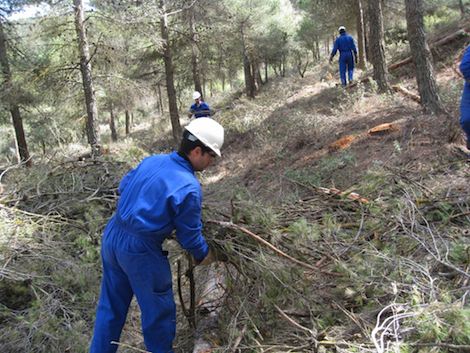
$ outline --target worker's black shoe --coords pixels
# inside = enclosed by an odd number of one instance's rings
[[[469,140],[468,139],[466,143],[466,147],[470,152],[470,139]]]

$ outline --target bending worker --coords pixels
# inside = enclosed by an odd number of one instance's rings
[[[336,39],[334,43],[333,49],[330,56],[330,63],[331,63],[338,50],[340,52],[339,59],[339,69],[342,86],[347,86],[346,75],[346,70],[348,74],[348,80],[350,84],[353,81],[354,63],[358,64],[357,63],[357,51],[355,43],[353,38],[346,32],[346,28],[343,26],[338,27],[339,35]]]
[[[200,118],[192,121],[185,129],[178,152],[151,156],[145,159],[122,179],[119,186],[120,197],[116,211],[108,223],[104,231],[101,250],[103,269],[100,298],[98,304],[93,338],[90,351],[94,353],[107,353],[116,352],[118,346],[110,341],[118,341],[125,322],[131,298],[135,295],[142,314],[141,323],[146,348],[153,353],[164,353],[173,352],[172,347],[176,329],[176,312],[172,286],[172,275],[166,251],[162,250],[162,243],[176,229],[176,238],[180,245],[193,256],[197,264],[208,264],[216,260],[214,253],[208,246],[202,234],[201,211],[202,194],[201,187],[195,175],[195,171],[202,171],[208,167],[220,153],[224,138],[224,129],[220,124],[209,118]]]
[[[465,51],[463,56],[459,67],[462,74],[465,80],[463,93],[461,98],[460,111],[460,124],[466,136],[466,148],[470,151],[470,46],[468,46]]]
[[[195,102],[191,106],[189,111],[188,112],[188,118],[190,118],[194,115],[195,118],[208,117],[211,115],[211,111],[209,105],[205,102],[202,99],[201,94],[197,91],[196,90],[193,94],[193,98]]]

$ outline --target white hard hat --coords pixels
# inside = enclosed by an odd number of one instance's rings
[[[345,26],[341,26],[338,28],[338,32],[345,31],[346,31],[346,30]]]
[[[200,92],[196,91],[194,91],[193,93],[193,97],[194,101],[195,99],[199,99],[201,96]]]
[[[184,128],[193,135],[206,146],[215,152],[218,156],[222,156],[220,150],[223,144],[224,140],[224,128],[219,123],[212,119],[207,117],[202,117],[193,120]]]

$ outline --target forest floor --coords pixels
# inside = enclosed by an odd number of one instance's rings
[[[337,86],[335,79],[325,79],[334,67],[319,64],[304,77],[272,78],[255,100],[227,97],[216,102],[216,118],[227,128],[222,158],[200,176],[204,191],[205,233],[210,242],[224,249],[232,263],[216,266],[225,276],[222,307],[217,308],[218,324],[202,334],[216,352],[457,352],[470,351],[470,310],[468,305],[470,253],[470,167],[458,126],[458,107],[462,83],[454,71],[454,62],[463,46],[461,42],[437,67],[437,81],[450,117],[426,115],[415,101],[399,94],[378,95],[373,84],[360,84],[347,90]],[[90,340],[101,275],[99,249],[101,231],[115,208],[117,184],[122,175],[145,155],[169,150],[171,136],[165,124],[146,130],[137,130],[127,139],[110,147],[110,154],[97,161],[77,159],[70,155],[37,163],[33,169],[9,168],[2,177],[5,188],[0,204],[0,326],[0,352],[85,352]],[[138,310],[134,302],[122,338],[121,352],[134,352],[143,348]],[[178,330],[175,352],[190,352],[195,336],[178,303]],[[172,241],[168,244],[175,275],[186,272],[185,256]],[[415,80],[404,69],[393,81],[416,92]],[[182,275],[183,299],[189,304],[188,277]],[[196,269],[198,294],[202,286],[203,270]],[[197,318],[203,323],[208,312],[197,311]],[[381,125],[381,131],[370,130]]]

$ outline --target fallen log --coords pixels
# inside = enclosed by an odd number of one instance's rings
[[[420,96],[398,85],[395,85],[391,88],[395,91],[401,93],[407,97],[418,103],[421,103],[421,99]]]
[[[466,29],[461,29],[448,36],[445,37],[430,44],[430,51],[436,51],[439,47],[447,44],[461,38],[461,37],[465,37],[470,36],[469,29],[465,28]],[[392,64],[387,67],[389,72],[395,70],[412,62],[413,60],[411,56],[409,56],[396,63]],[[358,82],[363,83],[368,82],[371,78],[370,74],[360,80],[352,83],[346,87],[351,88],[356,86]]]
[[[195,337],[193,353],[210,353],[217,348],[218,336],[218,321],[220,312],[224,305],[226,296],[227,266],[231,265],[219,263],[215,263],[198,269],[198,282],[204,283],[204,287],[198,297],[196,307],[198,314],[198,319],[196,323]]]
[[[368,134],[371,135],[388,133],[390,132],[399,130],[398,126],[396,124],[392,123],[385,123],[375,126],[367,131]]]
[[[430,44],[430,50],[432,51],[443,45],[447,44],[461,38],[461,37],[468,36],[470,35],[466,29],[460,29],[452,34]],[[411,56],[408,57],[396,63],[389,65],[388,68],[389,71],[392,71],[407,64],[411,63],[413,59]]]

